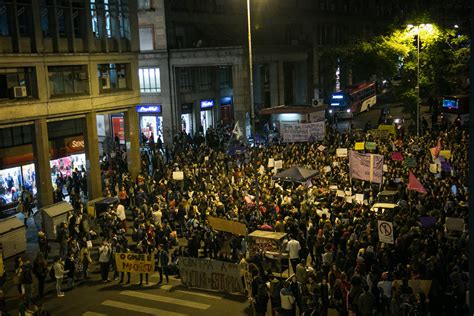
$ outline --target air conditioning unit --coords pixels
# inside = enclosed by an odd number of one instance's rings
[[[323,105],[323,100],[319,98],[314,98],[316,99],[313,99],[311,104],[314,108],[315,107]]]
[[[27,90],[25,86],[16,86],[11,88],[10,89],[10,97],[15,99],[18,98],[22,98],[27,97]]]

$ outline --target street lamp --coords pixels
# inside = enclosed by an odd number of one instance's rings
[[[252,42],[251,17],[250,0],[247,0],[247,15],[248,37],[249,72],[250,90],[250,99],[251,121],[251,125],[252,129],[251,132],[253,135],[254,149],[254,153],[257,147],[256,133],[255,118],[254,99],[253,84],[253,65]],[[255,201],[256,205],[257,213],[260,214],[259,209],[259,188],[258,177],[257,164],[256,157],[254,157],[254,175],[256,188]]]
[[[432,28],[432,24],[419,24],[415,26],[411,24],[409,24],[406,28],[411,29],[416,28],[417,44],[417,82],[416,86],[417,102],[417,109],[416,122],[417,136],[421,135],[420,134],[420,102],[421,104],[420,95],[420,28],[425,28],[429,30]]]

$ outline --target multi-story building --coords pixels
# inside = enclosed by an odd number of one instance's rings
[[[141,114],[141,129],[147,133],[162,134],[168,142],[175,133],[183,130],[193,135],[202,127],[203,131],[221,121],[225,123],[239,122],[249,134],[250,102],[250,88],[248,72],[247,17],[246,0],[208,0],[204,1],[182,0],[139,0],[138,13],[141,52],[139,60],[142,103],[152,106],[160,112]],[[337,65],[324,63],[320,57],[325,48],[338,46],[381,31],[391,20],[387,18],[399,13],[398,4],[375,0],[369,1],[355,1],[301,0],[283,1],[251,0],[251,22],[253,53],[254,103],[256,112],[261,108],[282,105],[310,105],[313,99],[321,99],[336,87],[336,71],[339,71],[342,84],[350,80],[350,70],[338,69]]]
[[[132,174],[137,174],[140,167],[138,117],[136,106],[139,102],[138,57],[139,46],[136,1],[126,0],[0,0],[0,204],[10,202],[24,186],[39,193],[39,206],[52,204],[52,187],[56,176],[70,174],[72,168],[85,169],[87,174],[89,198],[93,199],[102,195],[99,160],[100,144],[110,144],[107,140],[116,136],[126,144],[129,168]]]

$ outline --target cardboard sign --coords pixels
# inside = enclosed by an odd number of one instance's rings
[[[365,146],[365,142],[356,142],[354,148],[356,150],[364,150]]]
[[[320,151],[323,151],[327,148],[325,146],[321,145],[318,147],[319,152]]]
[[[234,221],[219,218],[215,217],[208,217],[209,222],[212,228],[219,231],[223,231],[231,233],[237,235],[245,236],[246,234],[246,225],[242,223]]]
[[[339,157],[347,157],[348,153],[348,149],[346,148],[337,148],[336,151],[336,156]]]
[[[378,128],[378,130],[387,131],[388,133],[393,135],[394,136],[396,135],[396,131],[395,126],[391,125],[379,125]]]
[[[383,172],[388,172],[388,166],[385,164],[383,164]]]
[[[445,225],[447,230],[450,231],[463,231],[464,229],[464,219],[460,218],[448,217],[446,217]]]
[[[116,253],[115,255],[116,267],[118,272],[144,273],[154,273],[154,268],[155,262],[153,254],[124,253]]]
[[[375,150],[377,146],[378,145],[374,142],[366,142],[365,144],[365,148],[368,150]]]
[[[273,158],[269,158],[268,163],[268,168],[273,168],[274,166],[275,161],[274,160]]]
[[[281,160],[277,160],[273,163],[275,164],[274,167],[276,169],[282,169],[283,167],[283,161]]]
[[[342,190],[337,190],[336,193],[337,197],[344,197],[345,195],[344,191]]]
[[[369,131],[368,130],[368,134],[377,139],[385,139],[389,138],[389,132],[386,130],[373,129]]]
[[[184,180],[184,172],[182,171],[176,171],[174,172],[173,173],[173,180],[179,180],[177,181]]]
[[[178,265],[182,284],[188,287],[211,290],[228,293],[239,293],[243,292],[244,287],[242,283],[239,264],[232,263],[214,260],[186,257],[178,257]]]
[[[421,290],[428,298],[432,281],[433,280],[421,280],[418,279],[414,280],[408,280],[408,283],[409,287],[413,289],[413,293],[419,293]],[[394,280],[393,283],[393,288],[397,288],[402,284],[402,280]]]
[[[393,226],[392,222],[378,220],[378,226],[377,224],[379,240],[381,242],[392,244],[394,243],[394,237]]]
[[[328,173],[331,172],[331,167],[329,166],[325,166],[323,169],[324,173]]]

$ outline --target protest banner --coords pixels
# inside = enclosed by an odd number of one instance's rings
[[[382,183],[383,173],[383,156],[374,154],[360,154],[354,151],[349,151],[349,163],[350,177],[358,179],[378,183]]]
[[[365,148],[368,150],[375,150],[377,146],[378,145],[374,142],[366,142],[365,144]]]
[[[373,130],[369,130],[368,133],[370,135],[376,139],[387,139],[389,136],[389,132],[387,130],[371,129]]]
[[[336,195],[338,197],[344,197],[345,195],[344,191],[342,190],[337,190]]]
[[[405,161],[405,166],[409,168],[415,168],[417,164],[416,161],[417,160],[413,157],[407,157]]]
[[[337,148],[336,151],[336,156],[339,157],[347,157],[348,153],[348,152],[347,148]]]
[[[284,142],[289,143],[298,142],[319,141],[324,139],[325,135],[325,123],[323,120],[322,122],[304,123],[281,123],[281,134]]]
[[[463,231],[464,229],[464,219],[462,218],[446,217],[445,225],[447,230],[450,231]]]
[[[365,146],[365,142],[356,142],[354,148],[356,150],[364,150]]]
[[[274,168],[277,169],[282,169],[283,167],[283,161],[281,160],[278,160],[274,161]]]
[[[378,130],[381,130],[386,131],[394,136],[396,135],[396,131],[395,126],[391,125],[379,125],[378,128]]]
[[[363,204],[364,198],[364,194],[356,194],[355,197],[355,201],[360,204]]]
[[[177,181],[184,180],[184,172],[182,171],[174,171],[173,174],[173,180],[179,180]]]
[[[116,253],[115,255],[116,267],[118,272],[144,273],[154,273],[154,269],[155,263],[153,254],[126,253]]]
[[[274,158],[269,158],[268,163],[268,168],[273,168],[274,166]]]
[[[393,226],[392,222],[378,220],[378,226],[377,224],[378,229],[379,241],[382,242],[392,244],[394,243],[394,237]]]
[[[439,156],[441,156],[445,158],[446,160],[450,160],[451,158],[451,151],[449,150],[442,150],[439,152]]]
[[[391,159],[394,161],[403,161],[404,158],[403,157],[402,153],[398,152],[393,152],[391,156]]]
[[[180,273],[182,284],[188,287],[230,293],[239,293],[243,292],[243,287],[239,264],[232,263],[214,260],[186,257],[178,257],[178,266]]]
[[[208,217],[209,222],[212,228],[219,231],[223,231],[231,233],[237,235],[245,236],[246,234],[246,225],[242,223],[235,221],[228,220],[215,217]]]

